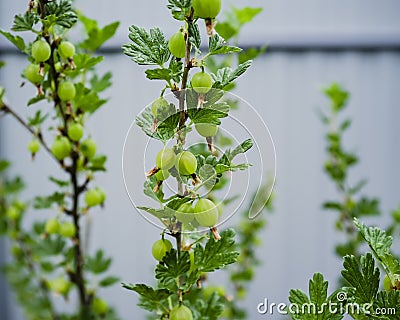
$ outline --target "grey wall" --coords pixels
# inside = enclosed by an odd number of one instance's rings
[[[271,51],[256,61],[247,75],[240,79],[237,94],[249,101],[260,113],[269,127],[275,142],[277,157],[276,213],[268,217],[268,227],[263,233],[263,245],[259,251],[263,261],[246,303],[251,311],[251,319],[263,319],[255,311],[256,305],[265,297],[276,302],[286,301],[289,289],[293,287],[306,289],[309,277],[316,271],[323,272],[332,282],[336,279],[341,262],[332,253],[334,245],[341,237],[333,231],[334,216],[320,210],[320,203],[336,193],[321,169],[324,158],[323,128],[316,114],[316,109],[325,107],[327,103],[319,90],[332,81],[338,81],[351,91],[352,97],[348,114],[356,119],[347,138],[347,145],[359,153],[363,161],[351,174],[354,181],[361,177],[370,178],[365,193],[382,197],[382,207],[387,213],[398,204],[398,184],[400,173],[397,165],[400,159],[397,124],[400,118],[398,95],[400,83],[400,53],[399,49],[400,29],[400,1],[365,1],[274,0],[270,1],[247,1],[248,5],[262,5],[266,10],[245,32],[241,42],[250,45],[271,44]],[[91,119],[90,126],[102,152],[109,154],[108,173],[99,176],[99,184],[105,186],[108,196],[106,210],[92,213],[93,223],[91,242],[93,248],[104,247],[114,258],[112,271],[127,282],[151,282],[151,272],[154,262],[150,254],[151,243],[159,231],[142,219],[131,206],[123,185],[121,166],[121,152],[126,133],[135,115],[159,93],[159,84],[144,81],[143,71],[119,53],[109,53],[101,67],[114,73],[114,86],[108,93],[111,102]],[[117,46],[126,41],[127,27],[132,22],[149,28],[156,22],[171,34],[180,24],[172,23],[162,2],[141,2],[140,6],[133,1],[78,1],[84,10],[105,23],[121,19],[122,25],[116,39],[109,45]],[[48,172],[58,172],[46,155],[40,154],[33,164],[24,150],[30,136],[10,119],[1,119],[1,154],[14,162],[13,171],[24,174],[29,186],[25,194],[28,198],[39,189],[44,195],[51,190],[46,178]],[[7,66],[0,71],[1,81],[6,88],[10,102],[22,113],[27,113],[26,100],[35,92],[32,87],[19,88],[18,74],[25,62],[12,52],[3,50],[1,59],[7,61]],[[137,296],[121,289],[117,285],[103,294],[116,305],[123,319],[144,319],[144,313],[135,306]],[[25,6],[21,1],[9,2],[1,1],[0,6],[0,27],[8,28],[14,13],[22,11]],[[6,300],[11,310],[6,320],[20,320],[19,312],[14,312],[11,300]],[[360,50],[361,48],[380,46],[373,50]],[[0,46],[8,48],[2,40]],[[241,1],[232,1],[241,6]],[[339,48],[352,50],[333,50]]]

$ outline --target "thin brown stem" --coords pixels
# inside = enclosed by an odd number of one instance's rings
[[[54,156],[51,150],[47,144],[44,140],[42,135],[39,131],[39,133],[35,132],[35,130],[17,113],[9,106],[5,104],[1,107],[1,109],[0,110],[12,116],[26,129],[34,136],[37,138],[40,143],[49,154],[58,162],[58,161]]]

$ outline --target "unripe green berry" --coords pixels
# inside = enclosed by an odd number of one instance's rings
[[[181,175],[189,175],[193,174],[196,170],[197,166],[197,161],[196,157],[190,152],[188,151],[184,151],[177,155],[176,163],[176,167],[178,171]]]
[[[64,58],[72,58],[75,54],[75,45],[68,41],[64,41],[62,42],[61,42],[58,48],[58,51],[61,57]]]
[[[52,218],[48,220],[45,225],[45,232],[48,234],[55,234],[59,233],[60,229],[60,224],[57,218]]]
[[[191,310],[187,307],[183,305],[176,305],[171,311],[169,317],[170,320],[193,320],[193,316]]]
[[[97,314],[102,315],[106,314],[108,310],[108,306],[106,301],[102,299],[98,298],[95,298],[93,301],[92,307],[94,312]]]
[[[100,204],[103,204],[105,202],[106,198],[106,194],[103,189],[97,187],[96,189],[98,193],[100,196]]]
[[[214,124],[202,123],[197,123],[199,124],[195,124],[196,131],[202,136],[205,137],[210,137],[215,136],[218,130],[218,126]]]
[[[40,84],[43,80],[44,77],[39,73],[40,71],[40,66],[37,64],[31,64],[27,66],[24,73],[27,80],[36,85]]]
[[[211,77],[208,73],[204,72],[199,72],[195,74],[194,74],[192,78],[191,83],[193,88],[197,93],[204,94],[208,92],[211,88],[213,83]]]
[[[386,274],[384,278],[383,284],[384,288],[386,291],[390,291],[392,288],[391,280],[390,279],[388,275]]]
[[[98,205],[102,203],[103,197],[101,193],[96,189],[92,189],[88,191],[87,191],[85,195],[85,201],[87,206],[89,207],[93,207]]]
[[[152,254],[155,259],[159,261],[163,261],[162,260],[168,251],[169,252],[172,248],[172,244],[169,240],[165,239],[162,239],[155,241],[152,247]]]
[[[86,158],[90,159],[96,154],[96,150],[97,148],[96,144],[93,140],[89,138],[84,141],[83,142],[81,145],[81,149],[82,153]]]
[[[74,84],[68,81],[63,81],[65,82],[60,83],[58,88],[57,93],[61,101],[68,101],[73,100],[76,94],[76,90]]]
[[[8,207],[6,211],[6,216],[11,220],[18,220],[20,218],[21,214],[21,210],[16,207],[17,206],[12,205]]]
[[[161,170],[161,169],[155,174],[155,178],[156,177],[158,181],[163,181],[167,179],[170,175],[169,171],[167,170]]]
[[[63,278],[62,277],[58,277],[60,278],[55,279],[50,282],[50,288],[55,292],[62,295],[67,295],[70,289],[71,285],[71,283]]]
[[[57,159],[60,160],[61,160],[70,155],[71,151],[71,146],[69,140],[65,137],[57,137],[52,146],[52,152]]]
[[[46,42],[41,40],[37,40],[32,44],[31,53],[33,58],[38,62],[42,62],[47,61],[50,57],[51,53],[51,49],[49,44]]]
[[[176,160],[176,156],[174,151],[173,150],[166,147],[163,148],[163,149],[159,151],[156,157],[156,164],[157,168],[164,170],[168,170],[174,166]]]
[[[40,144],[38,140],[33,140],[29,142],[27,147],[28,147],[29,152],[32,154],[36,154],[38,152],[40,148]]]
[[[163,97],[159,97],[153,101],[151,108],[152,112],[155,117],[159,117],[162,112],[168,110],[169,106],[169,103]]]
[[[61,62],[57,61],[59,62],[56,62],[54,66],[57,73],[58,72],[59,74],[60,70],[61,72],[62,66]]]
[[[194,215],[199,224],[204,227],[213,227],[217,222],[219,217],[219,213],[217,208],[216,206],[211,200],[202,198],[198,200],[195,206],[195,215]]]
[[[61,224],[59,233],[64,237],[69,238],[70,238],[74,237],[76,233],[76,229],[74,224],[71,222],[66,222],[62,224]]]
[[[73,123],[75,124],[70,125],[68,129],[68,135],[70,139],[74,141],[78,141],[83,137],[84,133],[84,129],[82,125],[78,123]]]
[[[210,18],[215,18],[219,13],[221,9],[222,0],[193,0],[192,2],[192,6],[194,9],[195,16],[205,19]]]
[[[190,203],[183,203],[176,211],[176,218],[182,223],[186,224],[191,222],[194,218],[194,209]]]
[[[172,55],[178,58],[183,58],[185,57],[186,49],[186,43],[185,38],[183,32],[179,31],[170,37],[168,45],[170,51]]]

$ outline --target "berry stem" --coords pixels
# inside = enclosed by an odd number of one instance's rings
[[[0,111],[2,111],[6,114],[8,114],[15,118],[17,121],[35,137],[37,138],[40,143],[49,154],[58,162],[58,161],[54,156],[51,150],[47,144],[44,140],[41,134],[37,134],[33,128],[17,113],[9,105],[5,104],[2,104],[4,105],[0,107]]]

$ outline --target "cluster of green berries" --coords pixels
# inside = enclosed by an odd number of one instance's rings
[[[76,235],[76,230],[75,225],[71,222],[66,222],[60,223],[60,221],[56,218],[52,218],[48,220],[47,219],[45,226],[45,230],[46,234],[50,235],[54,234],[58,234],[64,237],[68,238],[72,238]]]
[[[52,52],[51,48],[48,42],[41,40],[37,40],[32,44],[31,51],[31,55],[34,61],[35,61],[26,67],[25,71],[25,75],[26,79],[35,85],[38,86],[43,82],[44,78],[44,72],[42,71],[42,67],[44,71],[43,63],[49,60],[51,56]],[[73,100],[76,94],[76,90],[74,84],[68,81],[64,81],[59,84],[57,91],[58,96],[61,101],[69,101]],[[76,51],[75,46],[71,42],[67,41],[62,41],[58,46],[57,50],[60,57],[60,59],[66,59],[71,62],[74,55]],[[55,64],[57,73],[61,68],[61,63],[60,61]]]
[[[98,187],[96,187],[96,188],[88,190],[85,195],[85,202],[87,206],[88,207],[92,207],[104,204],[106,197],[106,195],[104,191]]]
[[[71,141],[76,142],[80,141],[84,134],[84,130],[82,125],[78,123],[74,123],[69,126],[68,131],[68,137],[64,136],[58,136],[55,140],[52,145],[51,150],[54,156],[60,161],[71,155],[72,148]],[[90,159],[94,157],[96,153],[97,148],[96,144],[92,139],[88,138],[79,144],[79,149],[84,157]]]

